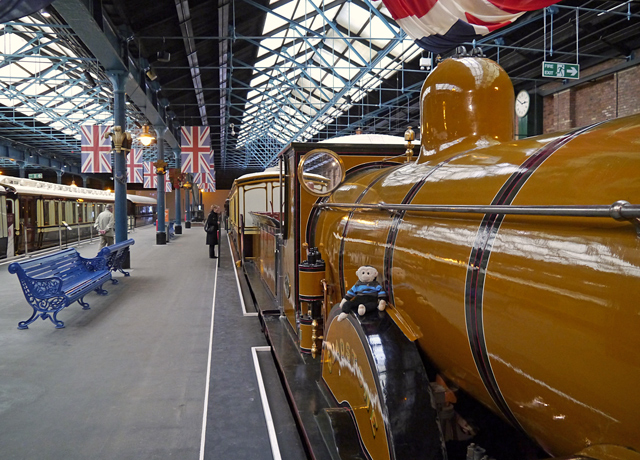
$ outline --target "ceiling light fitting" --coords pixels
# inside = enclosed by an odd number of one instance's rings
[[[163,43],[162,50],[157,52],[157,61],[160,62],[170,62],[171,57],[170,53],[166,51],[166,40],[167,39],[163,38]]]
[[[149,146],[155,138],[149,131],[149,126],[145,124],[142,128],[143,131],[138,138],[141,143],[145,146]]]

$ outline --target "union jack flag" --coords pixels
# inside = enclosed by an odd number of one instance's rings
[[[144,166],[143,165],[143,153],[142,149],[131,149],[127,157],[126,169],[127,171],[127,183],[143,183]]]
[[[202,184],[209,183],[215,183],[215,176],[214,178],[215,171],[214,166],[208,163],[204,163],[200,173],[194,174],[193,178],[193,182]]]
[[[497,29],[510,24],[526,12],[544,8],[558,2],[560,0],[434,0],[424,1],[402,0],[383,0],[384,4],[398,24],[420,46],[435,53],[445,52],[466,41],[471,41]]]
[[[209,162],[211,148],[210,147],[210,128],[206,126],[181,127],[181,149],[182,153],[181,157],[182,163],[182,167],[181,172],[186,173],[201,173],[202,165]]]
[[[144,179],[143,188],[157,188],[157,174],[156,169],[152,162],[144,162]],[[163,175],[165,183],[165,192],[167,193],[172,191],[171,183],[169,179],[169,174]]]
[[[83,125],[81,128],[81,173],[108,173],[112,172],[111,161],[111,140],[103,135],[111,126],[93,125]]]
[[[216,192],[216,186],[215,181],[212,183],[203,183],[198,186],[202,192]]]

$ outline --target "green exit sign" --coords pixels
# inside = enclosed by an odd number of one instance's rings
[[[43,174],[41,173],[30,173],[29,175],[28,173],[28,178],[31,179],[41,179],[43,178]]]
[[[569,79],[578,79],[579,77],[580,68],[579,64],[574,64],[560,63],[544,61],[542,64],[542,77],[558,78]]]

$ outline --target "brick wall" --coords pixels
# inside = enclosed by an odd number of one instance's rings
[[[543,133],[566,130],[571,128],[584,126],[597,122],[629,115],[640,113],[640,65],[639,65],[563,90],[560,82],[556,81],[541,87],[542,90],[557,89],[560,90],[543,98]],[[611,61],[580,71],[582,79],[620,63],[620,61]]]
[[[617,73],[618,83],[618,116],[620,117],[635,114],[640,112],[640,65],[627,70]]]

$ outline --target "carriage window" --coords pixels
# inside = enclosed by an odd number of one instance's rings
[[[6,238],[8,234],[7,233],[7,215],[5,211],[7,208],[6,196],[1,196],[0,199],[0,238]]]
[[[59,208],[60,204],[59,201],[54,201],[52,202],[51,203],[51,225],[58,225],[60,220],[59,217]]]
[[[43,225],[46,226],[50,225],[50,209],[49,204],[50,206],[50,201],[48,200],[44,200],[43,203]]]
[[[78,220],[78,223],[83,223],[84,221],[84,203],[78,203],[80,202],[76,203],[76,207]]]

